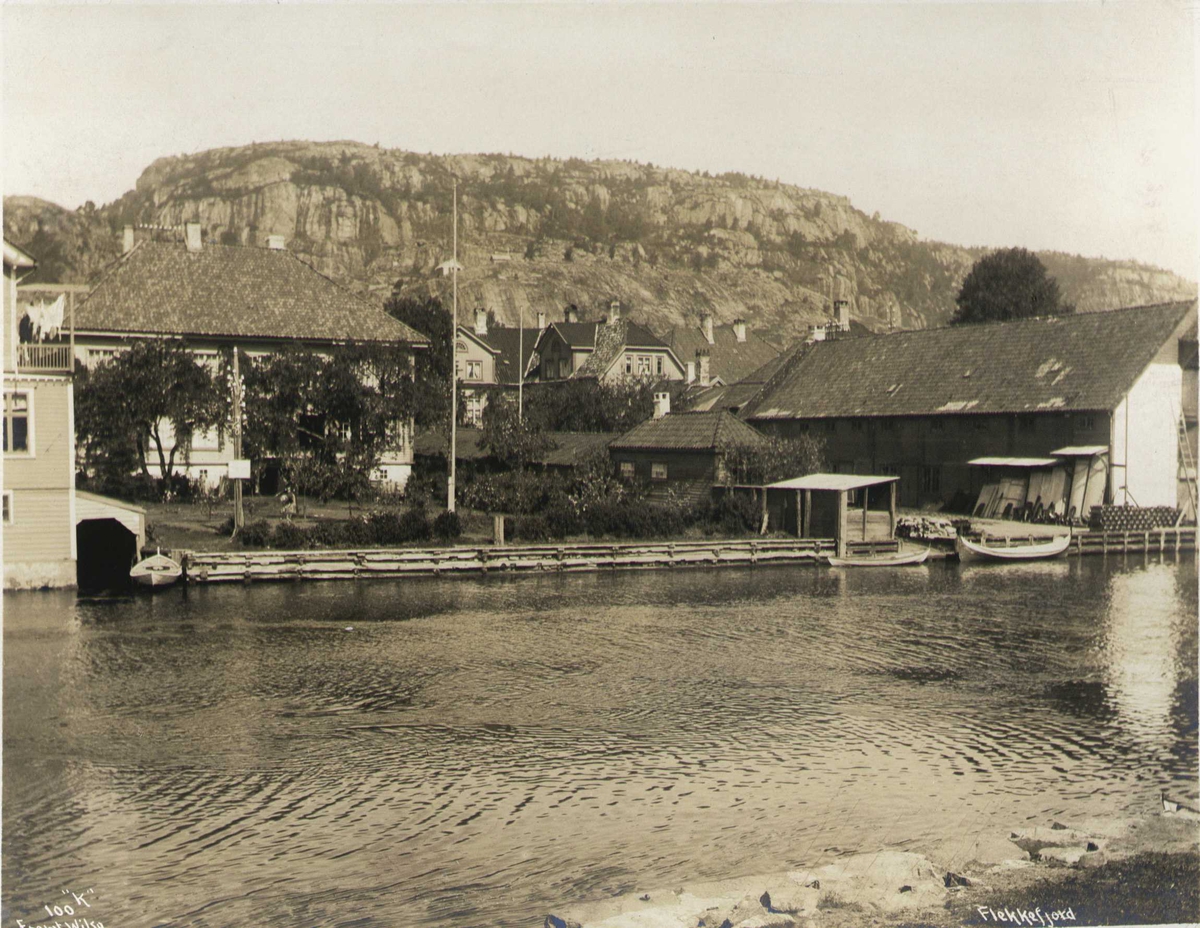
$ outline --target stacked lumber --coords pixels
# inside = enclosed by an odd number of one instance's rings
[[[1142,532],[1176,525],[1180,514],[1178,509],[1164,506],[1152,507],[1141,507],[1108,505],[1092,506],[1089,517],[1089,527],[1092,531],[1113,532]]]

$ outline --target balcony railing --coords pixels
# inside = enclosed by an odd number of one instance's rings
[[[22,343],[17,345],[17,371],[22,372],[70,372],[73,368],[73,361],[71,355],[71,346],[67,344],[54,344]]]

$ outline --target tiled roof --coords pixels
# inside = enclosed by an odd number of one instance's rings
[[[557,322],[551,324],[551,328],[555,329],[570,347],[577,350],[591,349],[595,347],[597,323],[579,323]]]
[[[728,412],[722,410],[718,411],[671,413],[661,418],[646,420],[611,443],[610,448],[628,450],[715,450],[728,445],[760,444],[766,441],[763,435]]]
[[[537,328],[524,328],[522,337],[519,327],[492,326],[483,340],[498,352],[495,359],[497,384],[516,384],[521,378],[521,374],[526,371],[540,333]]]
[[[1195,312],[1195,300],[1119,310],[979,325],[964,325],[820,342],[809,347],[782,376],[741,414],[748,419],[929,415],[949,413],[1022,413],[1057,410],[1100,411],[1113,409],[1189,314]]]
[[[733,325],[713,327],[714,343],[709,344],[700,326],[679,326],[671,330],[664,339],[683,363],[694,360],[698,348],[709,351],[709,372],[711,378],[720,378],[725,384],[731,384],[748,376],[780,353],[780,349],[752,331],[746,331],[746,341],[738,343]]]
[[[545,434],[552,444],[540,457],[539,463],[550,466],[570,466],[582,460],[595,449],[605,447],[615,437],[613,433],[551,432]],[[459,428],[456,437],[456,457],[460,460],[474,460],[488,456],[480,447],[482,431],[478,429]],[[438,431],[427,431],[419,434],[414,441],[414,454],[421,456],[445,456],[449,446],[448,435]]]
[[[399,342],[428,346],[428,338],[325,277],[288,251],[207,244],[198,252],[189,252],[183,244],[144,242],[114,264],[76,309],[76,330],[87,332],[193,335],[337,342],[344,341]]]
[[[653,349],[669,351],[669,347],[643,326],[622,319],[612,323],[595,323],[594,351],[587,359],[571,376],[576,379],[594,377],[602,377],[625,349]]]

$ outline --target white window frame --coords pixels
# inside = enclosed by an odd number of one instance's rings
[[[482,380],[482,360],[474,360],[468,359],[466,362],[466,375],[465,379],[469,381],[478,381]]]
[[[4,490],[2,494],[4,503],[6,504],[7,512],[7,516],[2,519],[2,525],[11,525],[15,523],[15,494],[13,490]]]
[[[668,480],[668,465],[664,462],[651,462],[651,480]]]
[[[624,460],[619,462],[620,476],[624,479],[633,479],[636,475],[636,469],[633,461]]]
[[[10,449],[4,452],[4,458],[27,459],[36,458],[35,401],[35,391],[28,388],[14,388],[4,390],[5,403],[7,406],[7,397],[20,395],[25,396],[27,404],[26,414],[27,424],[26,440],[27,444],[26,450],[20,451]],[[7,415],[0,415],[6,438],[9,424]]]
[[[625,354],[625,372],[627,376],[632,376],[634,367],[633,355]]]

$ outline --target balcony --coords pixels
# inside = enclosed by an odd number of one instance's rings
[[[71,356],[71,346],[67,343],[18,343],[16,363],[18,373],[64,373],[73,371],[73,360]]]

